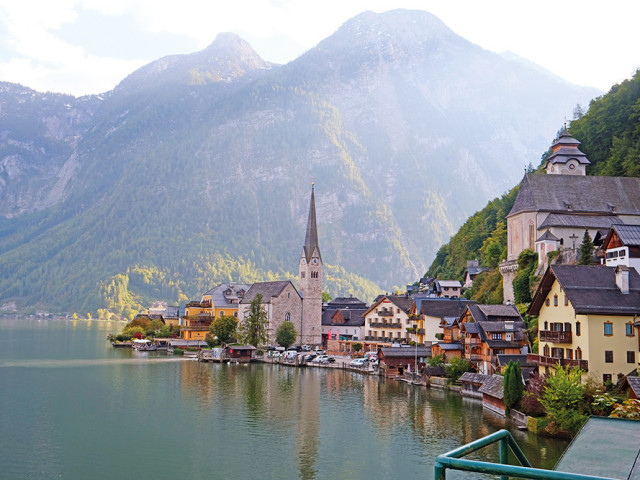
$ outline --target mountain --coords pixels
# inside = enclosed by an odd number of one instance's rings
[[[311,183],[315,181],[320,246],[327,269],[326,289],[334,295],[351,293],[370,300],[378,291],[413,280],[424,271],[437,250],[476,207],[514,184],[525,166],[542,153],[563,117],[578,103],[585,104],[597,91],[572,85],[526,63],[488,52],[456,35],[439,20],[426,12],[397,10],[381,14],[366,12],[345,23],[337,32],[286,66],[266,63],[241,38],[223,33],[201,53],[164,57],[130,74],[113,91],[97,96],[75,98],[51,93],[43,94],[5,83],[0,92],[0,269],[0,307],[38,305],[60,310],[94,309],[104,305],[114,308],[152,298],[191,299],[220,281],[250,281],[293,277],[302,244]]]

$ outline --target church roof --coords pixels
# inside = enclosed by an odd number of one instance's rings
[[[536,241],[536,242],[547,241],[559,241],[559,238],[552,234],[548,228]]]
[[[240,302],[242,304],[250,303],[258,294],[262,294],[262,304],[271,303],[272,297],[278,297],[285,289],[288,285],[292,285],[294,291],[298,292],[290,281],[273,281],[271,282],[259,282],[253,284]]]
[[[539,230],[544,228],[553,227],[566,227],[590,229],[607,230],[616,223],[620,223],[621,221],[619,217],[615,215],[578,215],[553,213],[548,215],[538,228]]]
[[[303,251],[307,263],[309,263],[316,249],[321,261],[322,261],[319,247],[317,227],[316,216],[315,201],[314,188],[312,187],[311,197],[307,225],[305,240]]]
[[[564,130],[558,138],[557,138],[552,145],[553,153],[547,158],[547,163],[557,164],[560,163],[566,163],[573,158],[581,164],[589,164],[591,163],[587,158],[585,154],[578,149],[580,142],[573,137],[565,130]]]
[[[613,215],[640,215],[640,177],[615,177],[568,175],[526,174],[521,183],[518,194],[508,217],[524,212],[584,213],[588,214]]]

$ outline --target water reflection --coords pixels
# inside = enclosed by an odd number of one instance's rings
[[[299,369],[275,365],[246,365],[206,364],[155,353],[141,354],[109,347],[101,322],[93,322],[90,330],[82,327],[87,322],[52,324],[48,328],[34,322],[31,328],[4,329],[0,341],[0,383],[12,394],[0,396],[0,429],[5,440],[0,439],[0,462],[9,478],[21,478],[36,471],[49,478],[116,478],[125,464],[128,476],[146,478],[235,478],[338,479],[431,478],[436,456],[501,428],[509,428],[533,464],[550,469],[565,445],[513,429],[506,420],[483,409],[481,403],[458,395],[336,369]],[[482,454],[484,458],[498,458],[495,450]],[[29,454],[43,449],[47,451],[37,457]]]

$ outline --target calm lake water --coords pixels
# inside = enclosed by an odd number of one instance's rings
[[[435,389],[430,390],[337,369],[296,368],[258,364],[248,366],[207,364],[159,353],[142,353],[112,348],[106,338],[107,333],[120,331],[122,324],[104,322],[18,319],[0,319],[0,479],[195,479],[199,478],[278,479],[432,479],[435,456],[504,427],[510,429],[534,466],[551,469],[567,444],[516,431],[502,418],[483,410],[481,403]],[[447,478],[475,478],[468,474],[457,473]],[[497,450],[492,449],[486,458],[497,459]]]

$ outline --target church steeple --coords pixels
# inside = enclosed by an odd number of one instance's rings
[[[312,184],[312,188],[310,204],[307,225],[305,241],[303,249],[305,258],[308,264],[310,262],[315,250],[317,250],[317,255],[321,262],[321,257],[318,240],[315,203],[314,184]]]
[[[319,247],[316,217],[314,184],[312,184],[311,197],[305,239],[299,262],[299,284],[302,301],[302,319],[300,327],[300,340],[302,344],[315,345],[320,345],[322,341],[322,294],[323,264]]]

